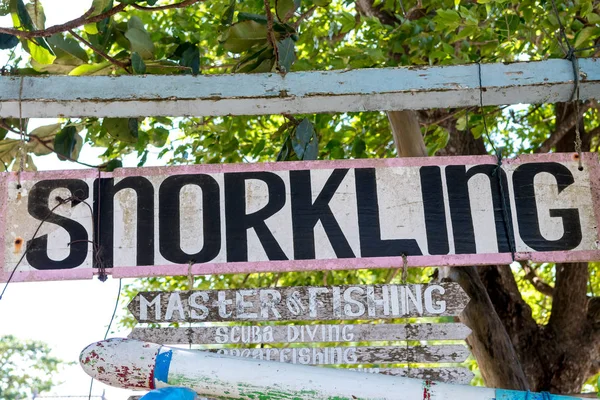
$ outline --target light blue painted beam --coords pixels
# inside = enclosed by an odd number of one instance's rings
[[[92,76],[88,77],[50,76],[22,77],[0,76],[0,117],[18,117],[21,78],[24,82],[21,96],[23,117],[89,116],[104,117],[243,115],[310,113],[443,108],[479,105],[479,65],[389,68],[340,71],[315,71],[290,73],[284,76],[275,73],[185,76]],[[533,62],[481,64],[481,71],[484,105],[528,103],[549,103],[568,101],[573,93],[574,77],[571,61],[554,59]],[[581,99],[600,98],[600,61],[596,59],[579,59]]]

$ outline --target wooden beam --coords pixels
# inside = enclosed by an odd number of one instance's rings
[[[0,117],[18,117],[21,78],[23,82],[22,98],[22,117],[86,117],[184,116],[289,114],[362,111],[423,109],[472,106],[480,104],[479,65],[471,64],[452,66],[384,68],[343,71],[314,71],[290,73],[284,76],[275,73],[192,76],[102,76],[74,77],[70,76],[0,77]],[[560,102],[568,101],[573,91],[573,72],[571,62],[567,60],[554,59],[534,62],[481,64],[483,105]],[[596,59],[580,59],[580,96],[582,100],[600,97],[600,62]]]

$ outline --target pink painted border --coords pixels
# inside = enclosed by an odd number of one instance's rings
[[[197,275],[226,274],[272,272],[285,272],[323,270],[349,270],[373,268],[399,268],[403,262],[402,257],[380,257],[375,258],[340,259],[330,260],[301,260],[197,264],[192,266],[192,274]],[[409,267],[481,265],[510,264],[512,260],[510,253],[489,254],[424,256],[411,256],[407,259]],[[172,265],[125,267],[116,267],[106,271],[115,278],[132,278],[162,276],[184,276],[188,274],[188,264],[174,264]],[[600,261],[600,251],[575,251],[571,252],[559,252],[515,253],[515,261],[530,260],[536,262],[569,262]],[[19,272],[13,278],[13,282],[91,279],[99,271],[89,268],[84,269]],[[9,274],[5,273],[0,275],[0,282],[5,282]]]
[[[594,210],[596,219],[596,225],[598,234],[597,243],[600,243],[600,164],[598,154],[594,153],[582,153],[582,163],[584,168],[588,170],[592,200]]]
[[[250,171],[273,171],[315,169],[420,166],[451,165],[468,165],[497,162],[494,156],[461,156],[455,157],[404,158],[330,161],[292,162],[179,166],[175,167],[125,168],[111,173],[102,173],[102,177],[146,176],[161,175]],[[396,268],[402,265],[402,257],[381,257],[375,258],[275,261],[231,263],[217,263],[197,264],[191,267],[195,275],[264,272],[281,272],[323,270],[342,270],[374,268]],[[408,256],[408,265],[412,267],[508,264],[513,261],[510,253],[492,253],[486,254],[423,256]],[[569,262],[600,261],[600,249],[587,251],[543,252],[524,252],[515,254],[515,260],[531,260],[537,262]],[[158,276],[188,275],[188,265],[175,265],[116,267],[108,271],[114,278],[128,278]],[[97,270],[86,268],[84,269],[17,272],[13,278],[14,282],[89,279],[97,274]],[[600,166],[597,155],[593,153],[584,153],[583,158],[584,168],[589,168],[592,195],[597,221],[600,227]],[[92,169],[84,170],[56,171],[23,173],[22,180],[63,178],[67,177],[84,179],[98,177],[98,172]],[[545,161],[566,162],[574,161],[574,153],[550,153],[552,154],[525,155],[512,159],[503,160],[503,164],[517,164],[527,162]],[[16,181],[17,177],[13,172],[0,175],[0,227],[5,227],[7,183]],[[0,282],[6,282],[10,273],[0,273]],[[3,256],[4,246],[0,247],[0,256]]]
[[[300,161],[253,163],[214,164],[134,168],[121,168],[111,173],[101,172],[100,177],[106,177],[146,176],[204,173],[268,171],[305,170],[343,168],[372,168],[456,165],[496,164],[497,160],[495,156],[484,155],[482,156],[423,157],[376,159],[339,160],[325,161]],[[96,169],[80,169],[78,170],[44,171],[40,172],[22,172],[22,180],[33,180],[67,178],[77,178],[82,179],[99,177]],[[504,159],[503,164],[519,164],[527,162],[566,162],[573,161],[573,153],[548,153],[540,154],[522,155],[513,159]],[[10,182],[18,179],[16,173],[3,173]]]

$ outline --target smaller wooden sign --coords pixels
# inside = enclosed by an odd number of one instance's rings
[[[330,324],[273,326],[269,325],[240,325],[189,327],[143,328],[137,327],[130,333],[129,338],[160,344],[198,344],[215,345],[238,344],[303,343],[330,342],[370,342],[416,340],[463,340],[470,334],[471,330],[463,324],[457,323],[418,323],[416,324],[342,324],[336,325]]]
[[[353,320],[363,320],[420,317],[457,316],[470,300],[457,283],[441,283],[439,284],[326,286],[322,287],[294,287],[253,289],[159,292],[141,292],[127,305],[130,311],[138,322],[168,323],[174,322],[259,321]]]
[[[346,365],[367,364],[433,363],[461,363],[471,354],[464,345],[429,345],[424,346],[399,347],[401,346],[328,347],[278,348],[232,348],[213,350],[209,351],[224,355],[250,358],[268,361],[277,361],[295,364],[316,365],[342,364]]]

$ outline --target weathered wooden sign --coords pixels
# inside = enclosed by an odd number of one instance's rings
[[[284,343],[342,342],[416,341],[429,340],[462,340],[470,334],[470,330],[465,325],[457,323],[420,323],[416,324],[325,324],[303,325],[235,325],[191,327],[171,327],[155,328],[135,327],[129,336],[129,338],[163,344],[200,344],[213,345],[236,344],[261,344]]]
[[[463,340],[471,331],[460,323],[367,323],[321,323],[320,321],[374,320],[450,316],[457,316],[470,300],[456,283],[435,284],[323,286],[165,292],[143,292],[136,295],[127,307],[138,322],[162,324],[188,322],[189,326],[169,327],[135,327],[129,337],[134,339],[161,344],[180,344],[199,345],[218,354],[297,364],[352,367],[367,372],[401,376],[427,377],[436,380],[466,383],[474,376],[467,370],[455,367],[431,368],[431,364],[462,363],[470,355],[466,347],[455,342],[444,344],[448,340]],[[377,368],[382,365],[417,365],[417,368]],[[395,344],[391,342],[418,342],[420,345]],[[303,344],[317,344],[310,347],[297,347]],[[269,322],[287,322],[286,326]],[[314,321],[318,323],[306,324],[300,321]],[[376,368],[359,368],[368,365]],[[425,368],[419,364],[429,364]]]
[[[117,277],[130,277],[187,274],[189,263],[193,274],[236,273],[388,267],[402,265],[402,254],[408,255],[409,266],[488,264],[511,262],[513,253],[516,260],[555,261],[577,261],[598,260],[598,180],[598,160],[596,154],[584,154],[581,172],[570,154],[549,154],[506,159],[498,172],[494,156],[274,163],[119,169],[112,173],[99,173],[95,170],[22,173],[20,187],[15,173],[0,176],[0,223],[2,268],[0,278],[5,281],[20,258],[27,252],[15,275],[15,281],[89,278],[102,267]]]
[[[407,285],[366,285],[311,287],[297,287],[193,291],[155,292],[139,292],[127,307],[138,322],[164,322],[267,321],[347,320],[386,319],[392,318],[454,316],[459,314],[470,300],[457,283],[441,283],[426,285],[415,284]]]

